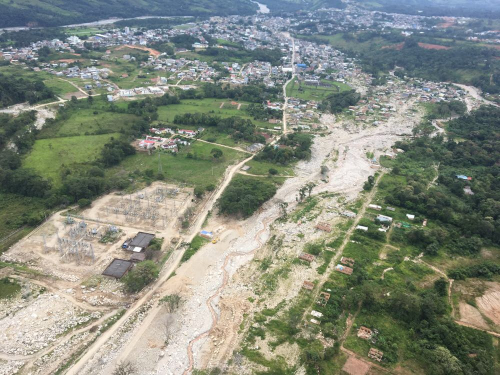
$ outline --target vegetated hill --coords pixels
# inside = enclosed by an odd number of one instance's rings
[[[246,15],[255,13],[257,5],[247,0],[218,0],[214,1],[206,0],[110,0],[106,1],[94,0],[40,0],[35,2],[31,0],[0,0],[0,27],[25,26],[56,26],[69,24],[89,22],[112,17],[127,18],[149,15],[154,16],[189,16],[230,15],[235,14]]]
[[[454,16],[488,18],[498,18],[500,14],[500,3],[496,0],[407,0],[403,1],[399,0],[357,0],[358,3],[369,9],[394,13],[415,14],[429,16]]]
[[[273,12],[292,12],[300,10],[313,10],[323,8],[338,8],[342,9],[345,8],[345,4],[340,0],[259,0],[260,3],[264,4]]]
[[[43,100],[52,98],[54,96],[52,91],[40,80],[32,80],[5,75],[0,73],[0,108],[28,101],[30,105]]]

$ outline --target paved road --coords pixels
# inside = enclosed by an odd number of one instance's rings
[[[292,68],[293,70],[291,79],[286,82],[283,87],[284,104],[283,105],[283,134],[286,134],[288,130],[287,127],[287,118],[286,111],[288,103],[288,96],[287,98],[286,88],[290,82],[292,82],[295,78],[296,77],[295,72],[295,42],[293,38],[291,38],[292,40]]]

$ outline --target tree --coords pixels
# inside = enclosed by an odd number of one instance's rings
[[[445,278],[441,277],[441,278],[435,281],[434,284],[434,288],[439,296],[443,296],[441,297],[447,296],[448,292],[448,282]]]
[[[430,360],[432,374],[441,375],[459,375],[463,374],[461,366],[460,360],[453,355],[448,349],[442,346],[439,346],[433,350],[428,352],[429,355],[426,357]]]
[[[79,207],[82,208],[89,207],[91,205],[92,201],[90,199],[82,198],[83,199],[79,199],[78,202]]]
[[[171,295],[167,295],[164,297],[160,299],[160,303],[164,304],[166,309],[168,313],[173,313],[179,306],[181,302],[182,298],[177,294],[173,294]]]
[[[281,200],[277,203],[281,213],[281,217],[284,218],[288,217],[287,216],[287,212],[288,202],[286,202]]]
[[[303,353],[303,358],[305,362],[311,365],[316,365],[321,361],[323,360],[324,356],[324,349],[322,344],[319,340],[315,340],[311,342],[310,342],[307,346]]]
[[[307,184],[306,185],[308,193],[309,198],[311,195],[311,193],[313,189],[313,188],[317,185],[311,182],[310,182]]]
[[[299,190],[300,201],[301,201],[305,198],[306,194],[306,192],[308,189],[307,185],[302,187]]]
[[[221,214],[227,214],[229,215],[240,214],[247,217],[254,213],[259,207],[262,204],[273,196],[276,192],[276,187],[272,182],[259,180],[241,175],[242,178],[234,179],[232,180],[219,199],[217,205]]]
[[[210,153],[216,161],[217,160],[223,156],[223,151],[217,148],[213,148]]]
[[[363,188],[365,191],[369,191],[372,190],[373,186],[374,186],[375,180],[373,176],[369,176],[367,181],[364,183]]]
[[[274,168],[270,168],[268,172],[269,172],[270,175],[277,175],[279,173],[278,170],[277,170]]]
[[[433,242],[426,247],[424,252],[425,252],[426,255],[435,256],[438,254],[439,248],[440,248],[439,243],[435,242]]]
[[[87,98],[87,101],[89,105],[92,105],[93,101],[93,97],[89,94]]]
[[[201,199],[203,197],[204,193],[204,189],[202,187],[196,186],[194,189],[194,195],[199,199]]]
[[[157,278],[159,273],[159,266],[152,261],[147,260],[140,263],[131,271],[126,275],[122,279],[125,285],[126,291],[133,293],[138,292]]]

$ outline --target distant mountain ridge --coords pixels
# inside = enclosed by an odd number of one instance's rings
[[[249,0],[35,0],[0,0],[0,28],[9,27],[28,26],[32,27],[43,26],[58,26],[70,24],[90,22],[113,17],[128,18],[142,16],[196,16],[229,15],[237,14],[242,15],[255,14],[259,6]]]
[[[445,16],[468,17],[491,18],[496,18],[500,17],[500,1],[496,0],[403,0],[356,0],[354,1],[371,10],[375,10],[392,13],[399,13],[432,16]]]

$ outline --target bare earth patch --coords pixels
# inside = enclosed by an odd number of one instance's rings
[[[497,283],[488,283],[489,288],[487,292],[483,296],[476,298],[476,302],[479,309],[483,314],[493,321],[496,325],[500,325],[500,285]]]
[[[370,369],[370,365],[358,359],[353,356],[350,356],[344,365],[342,369],[345,372],[351,375],[363,375],[367,374]]]
[[[462,301],[459,303],[460,321],[467,323],[479,328],[488,329],[488,325],[485,321],[481,315],[480,311],[474,307]]]

